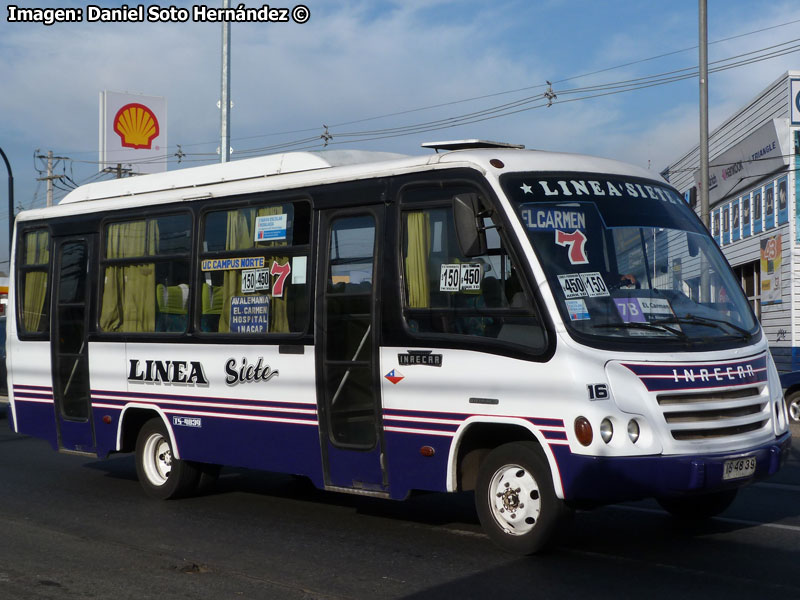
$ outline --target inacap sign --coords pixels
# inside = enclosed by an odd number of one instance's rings
[[[800,163],[800,71],[789,71],[781,76],[709,135],[709,203],[711,232],[737,276],[769,340],[770,348],[790,399],[795,391],[800,401],[800,293],[795,266],[800,266],[800,181],[796,175]],[[699,146],[694,146],[661,173],[700,212],[697,190],[700,180]],[[710,290],[716,302],[725,303],[727,291],[723,289]],[[681,264],[667,265],[673,276],[680,276]],[[687,280],[681,283],[690,288],[699,285],[699,281]],[[800,417],[796,406],[792,417]]]

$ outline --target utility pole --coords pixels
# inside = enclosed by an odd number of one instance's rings
[[[64,178],[64,175],[54,175],[53,172],[54,165],[53,160],[68,160],[68,157],[54,157],[52,151],[48,151],[47,155],[37,155],[36,158],[41,159],[47,159],[47,176],[37,178],[37,181],[47,181],[47,196],[46,205],[49,207],[53,205],[53,180]]]
[[[221,72],[221,90],[220,101],[221,117],[220,132],[221,138],[220,153],[221,163],[229,162],[230,158],[230,100],[229,96],[230,80],[230,22],[224,21],[222,25],[222,49]],[[229,0],[223,0],[223,9],[227,9],[229,5]]]
[[[699,191],[700,199],[700,217],[706,228],[710,230],[709,207],[709,145],[708,122],[708,81],[707,30],[707,0],[699,0],[699,80],[700,102],[700,143],[699,147],[700,159],[700,187]],[[708,268],[703,254],[701,258],[701,283],[700,298],[701,302],[711,302],[710,284]]]
[[[700,166],[701,174],[700,191],[701,219],[705,226],[709,229],[709,145],[708,122],[708,81],[707,32],[707,0],[699,0],[699,80],[700,102]]]
[[[9,230],[9,237],[8,241],[9,245],[9,275],[11,272],[11,266],[10,262],[11,258],[11,249],[13,234],[14,214],[13,210],[14,206],[14,196],[13,175],[11,167],[5,152],[0,147],[0,155],[5,163],[8,174],[8,208]]]

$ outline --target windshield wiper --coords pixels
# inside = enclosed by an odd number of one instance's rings
[[[617,328],[640,329],[661,332],[667,332],[683,339],[688,340],[688,336],[683,332],[656,322],[645,323],[639,322],[624,322],[622,323],[608,323],[591,325],[594,328]]]
[[[722,329],[722,324],[737,332],[741,335],[742,339],[749,339],[752,334],[746,329],[724,320],[707,317],[702,317],[690,314],[681,317],[675,316],[656,320],[651,322],[651,324],[662,325],[665,323],[690,324],[700,325]]]

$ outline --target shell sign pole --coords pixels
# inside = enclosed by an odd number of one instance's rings
[[[167,171],[167,148],[166,121],[167,105],[166,98],[103,90],[100,94],[100,170],[114,172],[120,177],[124,174],[145,174]]]

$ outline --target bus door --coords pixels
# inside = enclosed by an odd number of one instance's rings
[[[354,209],[334,209],[321,211],[317,274],[316,329],[317,388],[322,453],[326,486],[354,489],[375,493],[388,492],[388,482],[382,459],[383,454],[378,339],[380,317],[377,279],[384,214],[384,205]]]
[[[58,432],[59,448],[63,450],[93,453],[95,448],[90,396],[87,332],[90,292],[89,270],[90,258],[96,236],[82,235],[73,237],[55,238],[55,269],[51,330],[51,345],[53,386]]]

